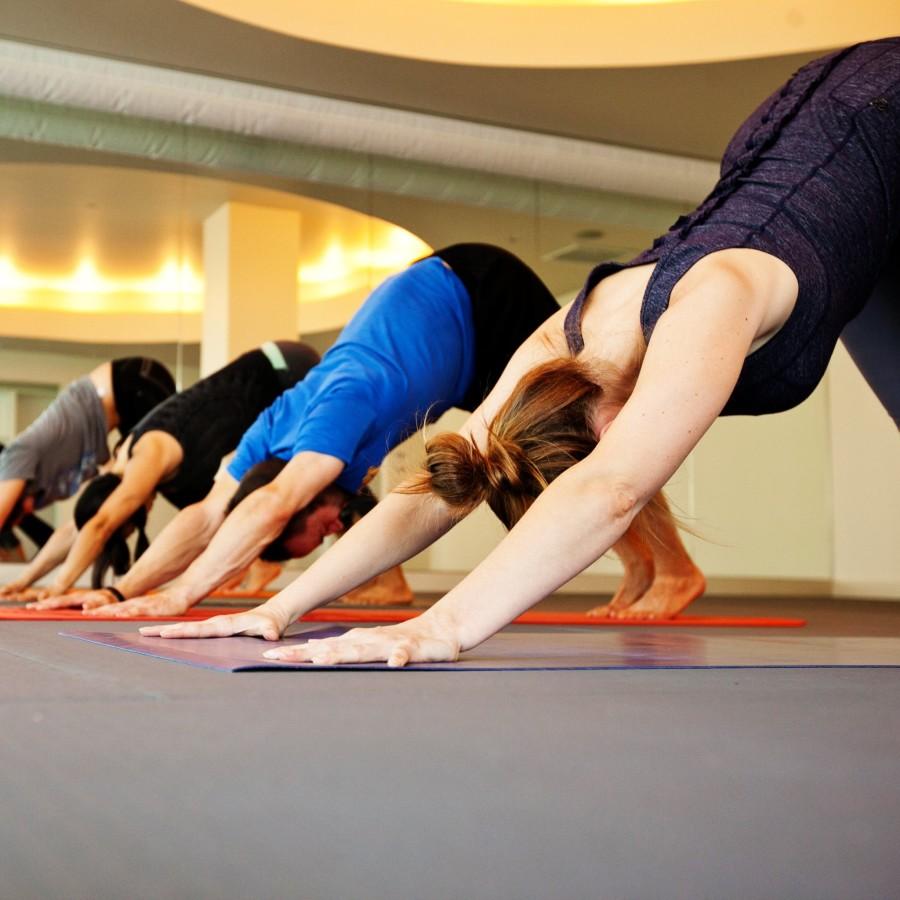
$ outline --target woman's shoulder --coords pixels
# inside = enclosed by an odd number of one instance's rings
[[[772,254],[751,248],[728,248],[711,253],[699,260],[679,281],[672,290],[669,306],[673,306],[698,292],[735,296],[745,308],[751,306],[758,310],[761,334],[776,331],[789,317],[795,305],[799,289],[797,277],[785,262]]]

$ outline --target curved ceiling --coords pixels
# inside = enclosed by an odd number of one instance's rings
[[[0,330],[11,336],[57,339],[61,314],[66,318],[64,328],[73,329],[71,314],[89,314],[85,328],[96,339],[133,340],[135,316],[160,340],[186,339],[185,317],[198,318],[203,306],[202,222],[224,203],[233,202],[293,210],[299,213],[303,238],[298,265],[298,300],[305,308],[300,317],[310,333],[340,326],[349,317],[374,284],[430,250],[427,244],[408,231],[382,219],[323,201],[218,179],[100,166],[0,163],[0,192],[5,197],[0,213]]]
[[[714,62],[817,51],[900,31],[900,7],[895,0],[710,0],[392,0],[384,4],[366,0],[339,0],[298,6],[295,0],[182,0],[207,11],[295,37],[353,49],[415,59],[468,65],[534,67],[629,67]]]

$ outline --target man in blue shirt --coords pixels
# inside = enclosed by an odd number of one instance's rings
[[[204,501],[184,509],[157,538],[144,556],[116,585],[112,594],[129,602],[102,608],[102,613],[179,615],[220,585],[230,581],[275,544],[282,556],[303,556],[319,545],[325,536],[339,533],[346,527],[342,515],[363,488],[368,477],[394,446],[453,406],[474,411],[499,376],[517,347],[559,307],[548,290],[529,268],[509,252],[486,244],[459,244],[442,250],[388,279],[373,292],[317,366],[262,413],[243,438],[233,460]],[[249,478],[268,459],[285,463],[269,483],[245,496],[229,514],[229,505],[242,479]],[[107,590],[72,598],[94,608],[111,601]],[[145,592],[182,574],[167,590],[145,597]]]

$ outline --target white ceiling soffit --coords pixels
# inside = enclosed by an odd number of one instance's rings
[[[711,162],[596,143],[327,98],[229,80],[0,40],[0,96],[191,126],[199,126],[241,135],[383,156],[690,204],[702,200],[716,181],[719,166]]]

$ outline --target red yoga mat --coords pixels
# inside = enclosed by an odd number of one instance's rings
[[[804,619],[761,617],[695,616],[686,615],[667,620],[638,619],[622,620],[590,617],[582,613],[555,612],[526,612],[515,620],[514,624],[549,626],[578,626],[599,627],[622,626],[685,627],[793,628],[805,626]],[[247,610],[234,607],[212,607],[198,606],[181,616],[137,616],[124,619],[112,616],[89,616],[78,610],[67,609],[55,610],[29,610],[22,607],[0,607],[0,620],[35,621],[180,621],[200,620],[222,614],[233,614]],[[301,621],[335,623],[371,623],[382,624],[404,622],[417,616],[423,611],[418,609],[344,608],[327,607],[311,611],[303,616]]]

